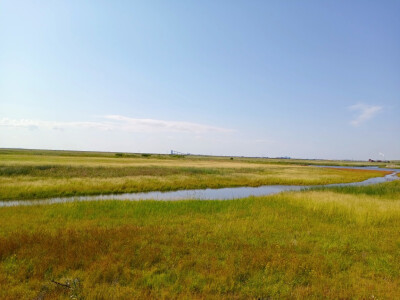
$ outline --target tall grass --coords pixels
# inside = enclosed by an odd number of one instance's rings
[[[131,202],[123,201],[80,202],[43,206],[0,208],[0,299],[158,299],[162,298],[205,299],[246,299],[250,298],[271,299],[400,299],[400,181],[390,183],[361,187],[318,188],[310,191],[283,193],[275,196],[226,201]],[[309,162],[239,158],[179,157],[130,154],[2,150],[0,154],[0,199],[27,199],[74,195],[234,186],[254,186],[266,184],[286,184],[309,185],[361,181],[371,177],[383,176],[386,172],[313,168],[300,165]]]
[[[362,186],[354,186],[322,187],[318,187],[313,189],[316,191],[328,191],[337,192],[345,194],[355,194],[359,195],[361,194],[385,198],[390,194],[391,200],[400,199],[400,193],[398,185],[399,185],[399,181],[395,181],[385,184],[381,184]]]
[[[75,154],[69,157],[67,152],[62,155],[48,155],[48,151],[40,155],[22,152],[24,154],[0,154],[0,200],[33,199],[63,196],[86,195],[154,191],[164,191],[184,189],[213,188],[244,186],[277,185],[317,185],[335,183],[360,181],[377,176],[383,176],[385,172],[357,170],[348,170],[317,168],[295,165],[264,164],[255,160],[251,162],[217,158],[208,159],[202,158],[159,159],[158,157],[138,157],[134,158],[109,156],[88,156],[89,152],[82,156]]]
[[[63,157],[68,158],[72,157],[76,159],[81,158],[95,158],[100,161],[101,160],[106,161],[110,159],[117,158],[122,162],[133,161],[137,161],[143,158],[143,154],[137,153],[124,153],[102,152],[81,151],[45,150],[17,149],[0,149],[0,161],[3,156],[3,158],[8,157],[7,160],[11,158],[16,159],[22,159],[35,157],[37,160],[41,160],[42,158],[49,159],[49,157],[62,159]],[[320,160],[298,159],[287,159],[265,158],[234,157],[234,161],[239,163],[260,164],[304,165],[314,165],[367,166],[374,166],[396,168],[400,168],[400,161],[391,161],[390,163],[378,162],[354,161]],[[189,161],[212,161],[220,163],[226,161],[233,160],[233,157],[220,156],[206,156],[194,155],[186,156],[180,155],[150,154],[144,154],[147,159],[165,160],[174,161],[180,160]]]
[[[246,298],[287,299],[321,298],[328,299],[397,299],[400,294],[400,207],[399,203],[400,183],[394,182],[375,186],[381,191],[379,195],[365,193],[365,187],[352,188],[347,191],[337,189],[286,193],[273,196],[229,201],[128,202],[124,201],[81,202],[44,206],[0,208],[0,298],[21,299],[40,297],[49,298],[126,299],[161,298],[242,299]],[[72,288],[65,288],[52,282],[69,283]]]

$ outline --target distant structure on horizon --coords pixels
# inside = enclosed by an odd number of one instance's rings
[[[390,163],[390,161],[384,160],[374,160],[370,159],[367,161],[372,162],[377,162]]]
[[[170,154],[173,155],[192,155],[189,153],[183,153],[178,151],[172,150],[171,150]]]

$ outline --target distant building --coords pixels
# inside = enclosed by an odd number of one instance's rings
[[[382,160],[374,160],[370,159],[367,161],[372,162],[386,163],[390,163],[390,161],[386,160],[388,161]]]

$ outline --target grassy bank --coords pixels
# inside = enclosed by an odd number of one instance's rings
[[[118,158],[122,159],[131,158],[139,159],[148,158],[162,160],[178,160],[188,158],[192,161],[206,161],[223,162],[227,160],[235,160],[236,162],[240,162],[262,164],[275,164],[296,165],[300,165],[353,166],[370,166],[394,168],[400,168],[400,161],[380,162],[354,161],[345,160],[341,161],[337,160],[307,159],[282,159],[278,158],[242,157],[190,155],[190,156],[158,154],[134,153],[99,152],[85,151],[51,150],[17,149],[0,149],[0,159],[4,159],[8,160],[7,156],[23,158],[24,157],[30,157],[29,160],[31,160],[33,156],[38,158],[39,162],[43,156],[54,157],[95,158],[99,159],[104,158]]]
[[[199,157],[184,157],[155,155],[147,156],[136,154],[101,153],[54,151],[28,151],[2,150],[0,154],[0,200],[33,199],[63,196],[86,195],[154,191],[164,191],[184,189],[213,188],[240,186],[280,185],[319,185],[324,184],[361,181],[372,177],[383,176],[385,172],[373,171],[317,168],[301,165],[294,161],[292,165],[275,161],[245,158]]]
[[[45,299],[72,297],[94,299],[171,298],[266,298],[395,299],[400,296],[400,181],[367,187],[349,187],[336,189],[286,193],[273,196],[230,201],[130,202],[111,201],[61,204],[45,206],[0,208],[0,298],[16,299],[41,297]],[[69,284],[71,288],[62,287],[51,281]]]

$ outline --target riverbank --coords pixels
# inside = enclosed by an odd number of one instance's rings
[[[0,281],[1,287],[0,298],[16,299],[41,297],[66,299],[70,297],[131,299],[136,298],[219,298],[318,298],[395,299],[400,295],[399,252],[400,235],[398,229],[400,225],[400,181],[362,187],[345,187],[303,192],[290,192],[272,196],[226,201],[185,201],[169,202],[141,201],[137,202],[119,201],[81,202],[43,206],[0,208]],[[61,286],[53,282],[69,284],[71,288]]]
[[[252,187],[266,185],[299,185],[303,186],[362,181],[373,177],[387,175],[386,171],[336,169],[312,167],[305,165],[281,163],[274,161],[248,158],[244,159],[213,157],[204,157],[146,156],[136,155],[131,157],[113,155],[103,156],[92,153],[86,153],[62,152],[63,155],[54,155],[54,153],[35,151],[28,152],[22,151],[4,153],[0,152],[0,200],[23,200],[86,195],[117,194],[156,191],[168,191],[231,187],[248,186]]]
[[[159,192],[159,191],[139,193],[131,193],[102,195],[86,196],[62,197],[53,198],[38,200],[16,200],[0,201],[0,207],[22,206],[43,205],[81,201],[123,200],[135,201],[144,200],[170,201],[185,200],[231,200],[256,196],[263,196],[276,194],[287,191],[298,191],[319,188],[346,187],[363,186],[367,186],[390,181],[399,180],[398,171],[381,177],[374,177],[360,182],[342,183],[323,185],[306,186],[298,185],[271,185],[255,187],[236,187],[230,188],[185,190]]]

